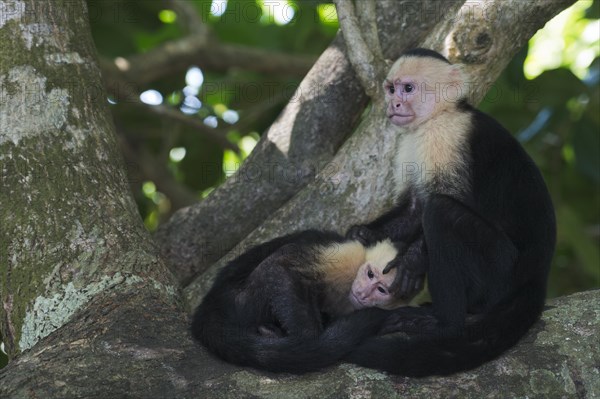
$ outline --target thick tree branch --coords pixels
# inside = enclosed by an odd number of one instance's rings
[[[517,0],[487,0],[475,2],[468,2],[461,8],[459,20],[448,19],[439,24],[432,33],[421,45],[439,51],[449,58],[451,62],[465,64],[470,78],[468,82],[471,102],[476,105],[482,100],[493,85],[496,78],[504,69],[512,58],[543,25],[555,15],[575,2],[575,0],[539,0],[528,2]]]
[[[63,399],[152,398],[169,399],[192,398],[326,398],[347,399],[360,397],[383,398],[428,398],[433,399],[462,398],[595,398],[599,392],[598,379],[600,356],[598,345],[600,291],[590,291],[552,300],[542,318],[516,347],[501,357],[474,370],[449,376],[418,379],[396,376],[344,364],[316,373],[299,376],[269,374],[254,370],[236,367],[217,360],[192,341],[186,323],[172,307],[161,304],[160,298],[146,294],[142,285],[138,292],[125,295],[102,296],[71,323],[44,340],[0,372],[0,397],[14,399],[59,398]]]

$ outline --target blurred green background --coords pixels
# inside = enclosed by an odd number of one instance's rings
[[[558,220],[558,243],[550,278],[548,297],[555,297],[600,286],[600,5],[598,0],[584,0],[576,3],[549,22],[511,62],[480,105],[481,109],[491,114],[516,135],[543,172],[553,198]],[[169,75],[138,89],[141,100],[149,104],[163,104],[222,132],[240,151],[226,150],[193,129],[177,123],[168,123],[144,109],[111,99],[111,108],[126,157],[130,183],[146,226],[152,231],[180,206],[202,199],[234,172],[255,145],[261,134],[275,119],[301,80],[301,76],[270,76],[237,68],[217,72],[191,67],[186,71]],[[330,43],[338,28],[334,6],[323,1],[215,0],[190,1],[219,42],[236,44],[290,54],[299,54],[317,57]],[[179,15],[166,7],[166,1],[89,1],[93,34],[100,56],[110,59],[143,53],[163,43],[183,37],[186,29]],[[158,177],[170,181],[163,193],[157,187]],[[7,361],[0,350],[0,367]],[[154,165],[152,172],[140,164]]]

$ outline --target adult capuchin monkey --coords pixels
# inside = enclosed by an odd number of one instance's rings
[[[229,263],[220,272],[214,284],[193,316],[192,334],[212,352],[221,358],[232,363],[278,372],[302,373],[333,365],[365,338],[376,334],[388,314],[380,309],[390,309],[406,304],[409,299],[396,296],[390,289],[395,274],[394,270],[384,275],[382,269],[397,256],[397,251],[389,240],[376,243],[366,247],[357,241],[348,240],[335,233],[310,230],[274,239],[251,249]]]
[[[547,277],[555,245],[556,226],[552,202],[541,175],[534,163],[510,133],[491,117],[473,108],[461,94],[466,80],[460,65],[453,65],[439,53],[425,49],[414,49],[403,54],[392,67],[384,83],[387,105],[387,116],[392,124],[401,128],[394,168],[394,187],[399,197],[397,206],[370,224],[351,228],[347,237],[360,239],[366,244],[388,237],[401,250],[384,272],[396,270],[395,283],[399,295],[409,296],[421,287],[426,273],[432,306],[395,309],[381,332],[405,331],[409,339],[393,334],[369,338],[345,359],[360,365],[410,376],[451,373],[472,368],[494,358],[518,342],[539,317],[544,305]]]

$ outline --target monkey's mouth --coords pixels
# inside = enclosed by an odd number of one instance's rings
[[[400,126],[406,125],[414,120],[415,116],[414,114],[408,114],[390,113],[392,114],[388,114],[388,117],[393,124]]]

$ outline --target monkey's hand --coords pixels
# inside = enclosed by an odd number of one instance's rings
[[[396,268],[397,273],[390,288],[390,292],[398,292],[394,295],[406,301],[410,300],[419,292],[423,289],[425,280],[426,272],[425,262],[426,258],[409,259],[408,255],[400,255],[390,262],[385,268],[389,270]]]
[[[366,246],[370,246],[374,244],[379,241],[382,241],[386,237],[382,234],[377,232],[370,229],[364,225],[355,225],[350,228],[346,234],[346,238],[350,240],[354,240],[359,241],[362,245]]]
[[[414,242],[404,251],[400,251],[396,257],[387,265],[383,271],[384,275],[394,268],[396,271],[396,275],[390,289],[391,292],[396,292],[396,296],[406,300],[412,299],[417,293],[423,289],[426,274],[428,266],[428,260],[424,237],[420,237]]]

